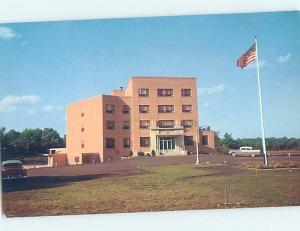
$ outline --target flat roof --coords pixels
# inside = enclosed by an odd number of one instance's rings
[[[128,79],[127,86],[121,91],[125,91],[127,89],[129,82],[133,79],[141,79],[145,78],[158,79],[192,79],[197,79],[197,77],[175,76],[133,76]],[[114,95],[101,94],[99,95],[93,96],[86,98],[73,102],[67,103],[66,106],[82,102],[82,101],[86,101],[97,97],[106,96],[116,96]],[[120,91],[120,89],[113,89],[112,91],[117,90],[115,91]],[[132,96],[123,96],[121,97],[126,97],[130,98]]]
[[[197,79],[197,77],[188,76],[190,77],[182,76],[132,76],[131,79],[136,78],[159,78],[163,79],[166,78],[181,79]]]

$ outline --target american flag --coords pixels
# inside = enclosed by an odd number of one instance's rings
[[[256,60],[256,43],[254,43],[249,50],[242,55],[237,61],[237,66],[242,68],[242,69],[247,66],[251,62]]]

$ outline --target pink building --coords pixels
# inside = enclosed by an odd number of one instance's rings
[[[72,165],[75,164],[109,161],[115,159],[119,159],[124,156],[129,156],[132,152],[134,156],[142,153],[155,153],[155,155],[185,155],[196,152],[196,139],[200,140],[200,145],[214,148],[214,133],[210,131],[199,131],[198,124],[197,86],[196,78],[178,77],[132,77],[129,81],[126,89],[113,90],[112,95],[102,95],[89,98],[73,103],[67,105],[67,155],[68,163]]]

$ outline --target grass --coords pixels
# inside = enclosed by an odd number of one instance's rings
[[[270,169],[287,168],[300,168],[300,162],[294,161],[270,161],[268,164],[268,166],[266,166],[260,162],[250,162],[242,163],[241,167],[243,168],[256,169]]]
[[[22,216],[57,215],[103,213],[128,212],[151,211],[162,211],[217,208],[219,203],[224,202],[224,188],[228,187],[229,203],[238,203],[244,207],[277,206],[283,206],[300,205],[300,171],[266,171],[260,172],[241,170],[237,173],[226,173],[226,166],[214,166],[209,168],[204,166],[196,167],[192,165],[176,165],[171,166],[147,167],[142,173],[128,176],[110,176],[49,187],[31,190],[22,190],[3,193],[3,205],[5,215],[9,217]]]

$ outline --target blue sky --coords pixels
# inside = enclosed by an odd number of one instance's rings
[[[253,44],[255,34],[258,36],[258,43],[265,124],[266,137],[300,137],[300,52],[300,12],[279,12],[274,13],[239,14],[140,18],[70,21],[30,23],[0,24],[0,126],[4,126],[8,129],[16,129],[53,127],[63,135],[65,131],[65,104],[84,98],[101,94],[110,94],[112,90],[126,85],[130,76],[196,76],[198,80],[198,96],[200,125],[208,125],[222,134],[229,132],[235,137],[260,137],[260,128],[256,70],[254,64],[243,70],[236,68],[236,60]]]

